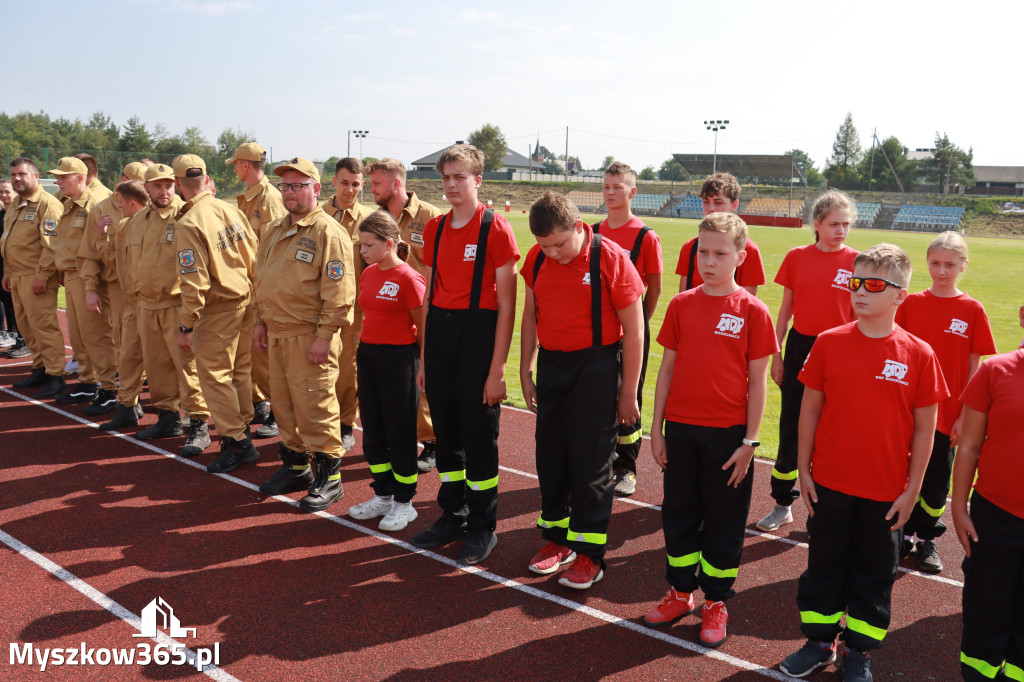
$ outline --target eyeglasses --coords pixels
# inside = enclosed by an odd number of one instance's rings
[[[874,293],[881,292],[888,286],[892,286],[898,288],[903,288],[901,284],[875,277],[851,277],[848,281],[848,286],[851,291],[858,291],[863,284],[866,291]]]
[[[290,190],[296,192],[301,191],[303,187],[315,184],[310,182],[294,183],[282,183],[284,182],[278,184],[278,188],[282,191]]]

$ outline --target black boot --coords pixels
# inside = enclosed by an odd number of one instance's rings
[[[113,390],[100,389],[96,397],[91,404],[85,407],[84,414],[91,416],[105,414],[114,410],[117,408],[116,392]]]
[[[12,388],[25,388],[43,384],[45,381],[47,376],[44,368],[35,368],[27,378],[12,384]]]
[[[56,396],[55,402],[59,404],[66,404],[89,403],[96,399],[98,394],[98,384],[79,383],[63,393]]]
[[[66,388],[66,383],[62,376],[46,375],[41,390],[34,396],[37,398],[45,398],[54,396],[58,394]]]
[[[272,438],[279,435],[279,429],[272,410],[270,410],[265,420],[259,428],[253,434],[258,438]]]
[[[342,458],[329,456],[324,453],[318,452],[314,454],[316,462],[316,475],[307,495],[301,499],[299,503],[301,508],[307,511],[319,511],[325,509],[337,500],[343,497],[343,491],[340,473]]]
[[[283,465],[275,472],[271,478],[260,485],[259,491],[266,495],[271,496],[308,489],[312,485],[314,478],[310,464],[310,456],[308,451],[299,453],[279,444],[279,453]]]
[[[158,410],[158,421],[154,424],[137,432],[134,436],[141,440],[148,440],[181,436],[183,432],[180,421],[178,412],[167,410]]]
[[[116,414],[112,420],[100,425],[100,429],[107,431],[112,431],[138,425],[138,418],[134,408],[122,405],[118,405]]]
[[[242,440],[237,441],[229,437],[223,437],[221,443],[221,454],[219,458],[207,465],[207,472],[212,473],[226,473],[232,471],[242,464],[254,461],[260,456],[247,434]]]
[[[194,457],[202,453],[212,443],[209,434],[208,425],[205,420],[190,419],[186,440],[179,455],[188,458]]]

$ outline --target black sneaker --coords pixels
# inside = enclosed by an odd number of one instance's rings
[[[342,446],[345,451],[348,451],[355,447],[355,440],[352,426],[343,424],[340,426],[341,436],[341,440]]]
[[[901,559],[912,555],[916,553],[915,543],[910,539],[904,536],[901,541],[901,545],[899,555]]]
[[[417,466],[420,473],[427,473],[433,469],[436,464],[436,441],[424,441],[422,450],[417,459]]]
[[[96,397],[91,404],[85,407],[84,414],[89,415],[98,415],[105,414],[114,410],[117,408],[116,392],[114,390],[100,389]]]
[[[32,353],[25,344],[19,339],[18,343],[11,347],[0,351],[0,357],[11,359],[27,357]]]
[[[228,437],[224,437],[221,442],[221,454],[219,458],[207,465],[207,472],[212,473],[227,473],[234,470],[240,465],[254,461],[259,458],[259,453],[252,444],[250,438],[247,436],[238,442]]]
[[[138,417],[134,408],[122,405],[118,405],[116,414],[113,419],[100,425],[100,429],[107,431],[112,431],[138,425]]]
[[[32,373],[26,378],[12,384],[12,388],[25,388],[43,384],[46,380],[46,373],[44,368],[33,369]]]
[[[178,412],[167,410],[158,410],[158,421],[154,424],[137,432],[134,436],[141,440],[148,440],[181,436],[183,432]]]
[[[58,394],[66,388],[66,383],[62,376],[58,376],[46,375],[46,377],[41,385],[41,390],[35,394],[35,398],[45,398],[54,396]]]
[[[460,550],[458,558],[458,563],[465,565],[475,565],[480,563],[488,558],[498,542],[496,534],[489,530],[475,532],[470,535]]]
[[[251,424],[263,424],[267,421],[270,414],[270,410],[267,401],[253,402],[254,414]]]
[[[805,677],[815,670],[830,665],[836,661],[836,645],[834,641],[830,643],[808,640],[800,650],[786,657],[780,665],[780,671],[791,677]]]
[[[464,520],[453,516],[443,515],[431,527],[415,535],[411,540],[412,545],[421,548],[431,548],[440,546],[465,537],[467,533],[467,528]]]
[[[844,682],[872,682],[873,678],[871,671],[873,661],[867,654],[848,647],[844,652],[842,658],[842,672]]]
[[[209,434],[208,425],[204,420],[190,419],[187,433],[186,440],[180,452],[180,456],[188,458],[194,457],[202,453],[212,443]]]
[[[98,394],[98,386],[95,384],[87,384],[79,383],[65,392],[60,394],[55,397],[55,402],[59,404],[66,404],[89,403],[96,399]]]
[[[917,542],[918,565],[923,572],[934,574],[940,573],[944,567],[937,551],[934,541],[930,540],[926,540]]]
[[[273,414],[272,409],[266,418],[266,420],[260,427],[255,430],[254,435],[258,438],[272,438],[279,435],[279,429]]]

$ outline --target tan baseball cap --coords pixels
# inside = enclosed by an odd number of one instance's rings
[[[311,178],[318,183],[321,181],[320,174],[315,165],[310,160],[300,157],[296,157],[273,169],[277,176],[282,176],[285,171],[289,170],[293,170],[303,174]]]
[[[57,168],[49,170],[47,174],[57,175],[80,174],[87,175],[88,169],[83,161],[74,157],[61,157],[58,163]]]
[[[145,181],[147,166],[141,162],[131,162],[126,164],[121,174],[131,180]]]
[[[171,166],[164,164],[156,164],[145,169],[145,182],[153,181],[161,179],[165,179],[174,180],[174,172]]]
[[[247,142],[239,146],[234,155],[226,160],[226,165],[232,165],[241,160],[257,162],[265,161],[266,157],[266,150],[259,144],[255,142]]]
[[[176,157],[173,162],[174,175],[179,178],[190,177],[199,177],[207,174],[207,170],[205,162],[201,157],[193,154],[186,154]]]

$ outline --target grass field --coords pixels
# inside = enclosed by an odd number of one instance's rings
[[[983,303],[988,313],[999,351],[1005,352],[1018,348],[1022,332],[1018,324],[1018,308],[1024,301],[1024,241],[978,237],[970,239],[970,264],[961,282],[961,288]],[[760,248],[769,284],[759,289],[758,297],[767,304],[774,319],[781,301],[782,287],[771,283],[788,249],[813,242],[812,230],[753,226],[749,234]],[[674,274],[679,252],[683,244],[697,233],[697,220],[644,217],[645,222],[657,232],[662,242],[665,264],[662,295],[657,312],[651,322],[652,337],[656,338],[669,300],[678,290],[679,278]],[[927,288],[932,284],[924,262],[927,245],[935,235],[881,230],[852,230],[847,242],[853,248],[862,250],[880,242],[893,242],[905,249],[916,266],[910,289],[916,292]],[[523,281],[519,276],[516,323],[506,374],[509,404],[524,408],[519,379],[520,338],[518,333],[523,301]],[[780,397],[779,389],[769,380],[768,401],[760,435],[759,455],[774,458],[778,444],[777,431]],[[652,340],[644,393],[643,416],[644,433],[649,432],[652,419],[654,388],[661,361],[661,347]],[[536,241],[529,231],[526,213],[506,214],[513,226],[523,257]],[[585,215],[584,220],[594,222],[599,216]]]

